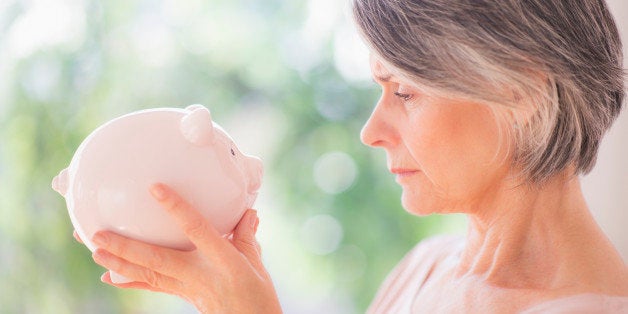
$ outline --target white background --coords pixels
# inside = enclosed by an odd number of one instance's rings
[[[593,171],[582,179],[583,189],[591,210],[599,223],[623,256],[624,261],[628,261],[628,111],[628,101],[624,101],[624,107],[622,113],[602,142],[597,163]],[[607,0],[621,34],[624,47],[624,68],[628,67],[628,0]]]

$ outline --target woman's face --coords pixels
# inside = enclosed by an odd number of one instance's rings
[[[485,202],[489,202],[508,174],[507,144],[500,140],[498,123],[488,106],[472,102],[425,95],[393,75],[376,59],[371,57],[371,68],[374,79],[382,88],[382,94],[371,116],[362,129],[361,139],[366,145],[383,148],[386,152],[388,169],[396,176],[396,181],[403,187],[402,202],[405,209],[414,214],[423,215],[435,213],[468,212],[477,210]]]

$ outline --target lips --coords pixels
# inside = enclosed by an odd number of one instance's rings
[[[390,171],[391,173],[395,174],[399,177],[404,177],[409,176],[415,174],[419,172],[420,171],[415,169],[397,168],[391,168]]]

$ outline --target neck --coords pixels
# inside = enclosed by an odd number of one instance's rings
[[[468,275],[481,277],[488,283],[498,287],[528,289],[556,289],[565,288],[573,284],[574,278],[581,278],[585,275],[597,276],[591,265],[600,266],[600,256],[609,259],[612,264],[604,265],[625,270],[625,265],[590,214],[580,188],[578,178],[564,176],[548,182],[541,187],[533,188],[526,186],[505,189],[470,209],[467,243],[456,272],[457,277]]]

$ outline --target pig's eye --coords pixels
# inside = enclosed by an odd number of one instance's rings
[[[235,157],[235,152],[231,147],[230,151],[233,157],[234,155]]]

